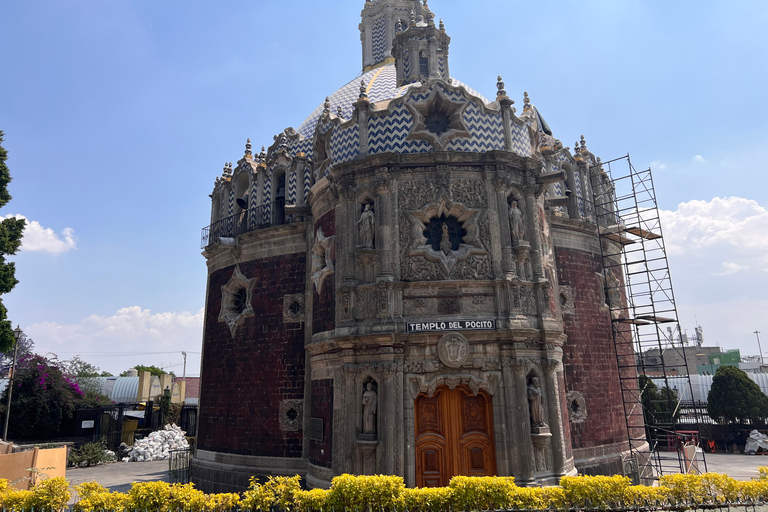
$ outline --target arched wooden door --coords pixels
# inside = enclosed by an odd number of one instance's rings
[[[474,476],[491,476],[496,474],[491,398],[482,390],[475,396],[466,387],[458,387],[452,390],[443,385],[437,389],[432,397],[422,394],[418,396],[415,402],[416,452],[416,485],[420,487],[446,486],[452,477],[457,475]]]

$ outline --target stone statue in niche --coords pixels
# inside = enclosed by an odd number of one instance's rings
[[[522,211],[518,208],[518,204],[517,200],[512,200],[508,210],[508,213],[511,233],[513,242],[518,243],[523,240],[525,234],[525,230]]]
[[[365,387],[365,391],[363,395],[362,403],[363,407],[363,434],[376,434],[376,422],[377,404],[378,398],[372,382],[368,382]]]
[[[371,204],[367,203],[364,207],[363,211],[357,224],[359,227],[360,247],[368,249],[373,249],[373,244],[374,231],[375,225],[374,214],[371,208]]]
[[[544,415],[544,411],[542,399],[542,392],[539,383],[539,378],[534,376],[531,379],[527,389],[531,422],[531,427],[538,427],[547,426]]]
[[[449,255],[451,251],[451,247],[452,245],[450,239],[449,229],[447,224],[443,223],[441,227],[442,228],[442,232],[440,244],[440,248],[445,255]]]

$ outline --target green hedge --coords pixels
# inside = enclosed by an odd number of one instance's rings
[[[768,503],[768,468],[762,467],[759,479],[743,482],[719,474],[662,476],[658,486],[631,486],[629,478],[621,476],[586,476],[561,478],[560,487],[517,487],[512,477],[454,477],[447,488],[406,488],[400,476],[360,476],[344,475],[334,478],[330,489],[302,490],[299,477],[272,477],[262,485],[252,478],[249,489],[241,494],[206,494],[194,488],[193,484],[170,484],[163,482],[136,482],[127,493],[111,492],[93,481],[75,486],[78,498],[73,508],[74,512],[114,511],[119,512],[222,512],[227,511],[366,512],[429,512],[516,509],[556,510],[591,509],[659,508],[682,510],[687,508],[714,507],[731,504]],[[41,482],[28,491],[13,490],[6,480],[0,480],[0,509],[21,511],[50,512],[61,510],[71,497],[69,486],[64,478],[55,478]]]

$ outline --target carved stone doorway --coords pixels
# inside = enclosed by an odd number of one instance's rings
[[[467,388],[463,386],[451,390],[445,386],[440,386],[431,397],[422,393],[415,399],[416,457],[416,486],[421,487],[447,486],[452,477],[457,475],[472,476],[492,476],[496,474],[496,465],[493,435],[492,402],[490,396],[482,390],[475,395]]]

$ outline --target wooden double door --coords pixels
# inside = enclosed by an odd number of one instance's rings
[[[437,388],[432,397],[422,394],[417,397],[415,403],[416,451],[416,486],[421,487],[434,487],[447,485],[452,477],[457,475],[472,476],[491,476],[496,474],[496,466],[493,436],[492,406],[490,396],[482,390],[476,396],[466,387],[457,387],[452,390],[445,386]]]

